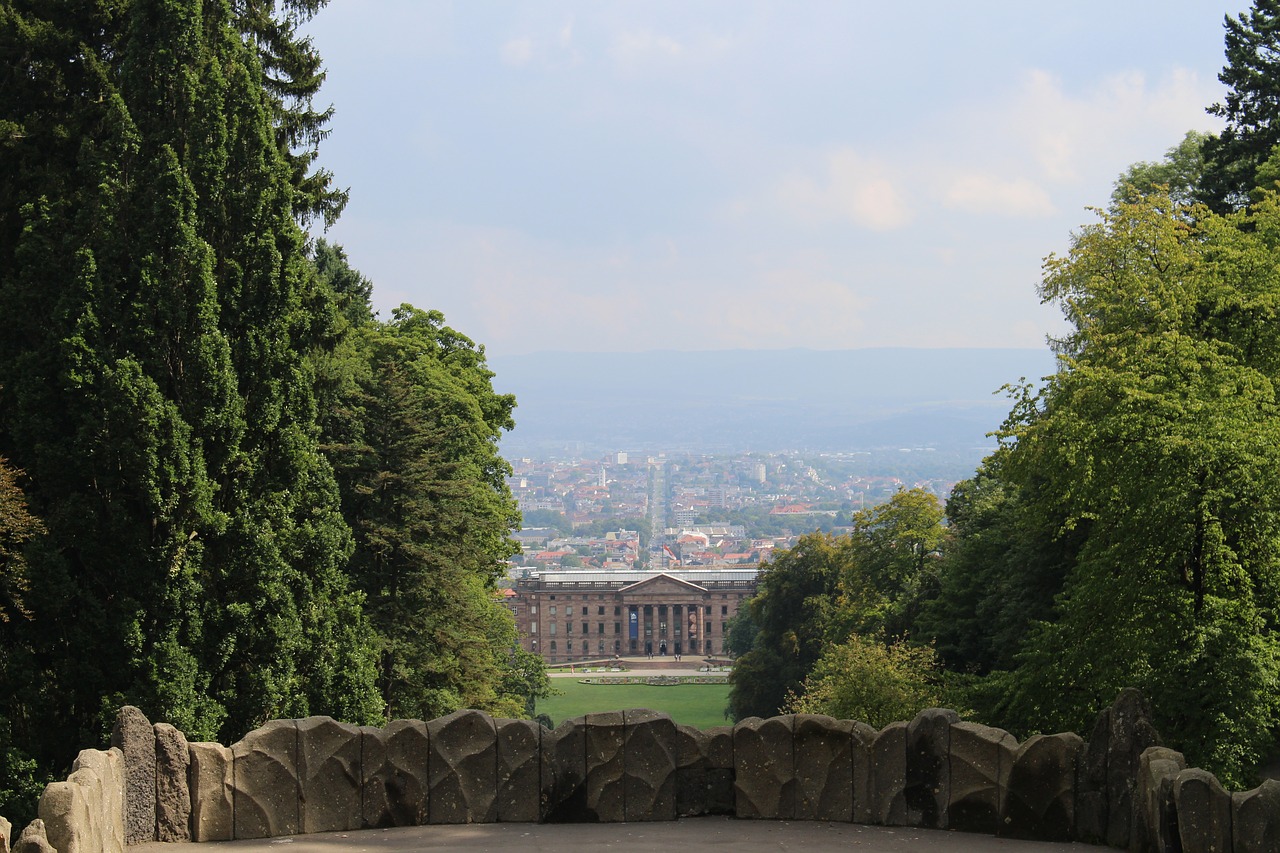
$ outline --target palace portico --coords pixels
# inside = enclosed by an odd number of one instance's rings
[[[753,596],[758,568],[706,568],[650,572],[628,571],[543,571],[517,579],[512,604],[524,649],[541,655],[549,663],[624,655],[710,655],[723,653],[726,628],[741,602]]]

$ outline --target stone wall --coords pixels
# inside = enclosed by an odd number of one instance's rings
[[[188,743],[172,725],[151,725],[136,708],[121,709],[110,751],[82,751],[69,780],[47,787],[36,820],[16,841],[14,851],[117,851],[143,841],[217,841],[408,825],[484,822],[634,822],[718,814],[748,819],[819,820],[959,830],[1030,839],[1089,842],[1140,851],[1280,851],[1280,782],[1269,781],[1253,791],[1229,794],[1210,773],[1186,766],[1181,754],[1159,746],[1141,695],[1127,690],[1099,719],[1087,743],[1076,734],[1037,735],[1020,744],[1006,731],[960,721],[952,711],[932,709],[881,730],[817,715],[789,715],[703,730],[677,725],[668,716],[643,709],[591,714],[548,730],[526,720],[499,719],[468,710],[428,722],[401,719],[381,728],[346,725],[326,717],[272,721],[229,748],[214,743]],[[0,853],[7,847],[7,826],[0,818]]]

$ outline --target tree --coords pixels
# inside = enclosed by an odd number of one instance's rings
[[[838,719],[862,721],[878,729],[896,721],[913,719],[922,709],[943,706],[947,701],[940,685],[940,665],[932,648],[898,642],[887,645],[879,639],[852,634],[847,640],[824,651],[805,681],[803,692],[790,694],[782,709],[785,713],[824,714]]]
[[[848,561],[848,544],[826,534],[815,533],[800,537],[792,548],[774,553],[772,561],[762,567],[758,577],[756,594],[748,603],[750,618],[759,628],[753,647],[738,659],[730,676],[729,709],[735,721],[750,716],[770,716],[777,713],[789,694],[803,691],[803,681],[825,647],[840,577]]]
[[[1204,147],[1210,138],[1208,134],[1193,130],[1188,131],[1181,142],[1167,151],[1162,161],[1133,163],[1117,180],[1112,194],[1113,205],[1136,201],[1143,196],[1158,192],[1166,193],[1175,205],[1185,208],[1196,200],[1206,168]]]
[[[1081,728],[1125,686],[1138,686],[1151,695],[1157,727],[1190,760],[1236,782],[1257,758],[1277,719],[1277,570],[1280,566],[1280,416],[1274,384],[1280,376],[1280,266],[1275,259],[1280,236],[1280,206],[1274,194],[1252,210],[1221,218],[1202,208],[1187,210],[1156,194],[1099,214],[1101,221],[1075,236],[1069,256],[1048,259],[1041,296],[1062,306],[1073,330],[1059,342],[1062,368],[1037,392],[1025,391],[1000,437],[1008,451],[1000,470],[1021,488],[1038,488],[1040,503],[1062,521],[1062,531],[1083,531],[1052,621],[1035,626],[1015,674],[1009,708],[1016,728]]]
[[[343,570],[351,545],[330,467],[319,451],[310,350],[328,346],[336,314],[313,275],[294,213],[299,198],[273,127],[273,110],[256,49],[243,41],[228,3],[178,0],[65,5],[10,3],[0,7],[0,41],[6,49],[0,189],[0,313],[11,319],[0,344],[0,450],[29,473],[28,500],[47,528],[25,551],[32,570],[20,643],[49,683],[42,692],[8,680],[0,688],[18,739],[47,767],[73,745],[98,743],[113,708],[128,701],[200,738],[234,737],[269,717],[329,712],[358,722],[377,719],[367,627]]]
[[[1280,5],[1274,0],[1254,0],[1249,12],[1224,19],[1226,64],[1218,78],[1228,89],[1224,102],[1212,105],[1207,111],[1225,119],[1226,125],[1222,133],[1205,141],[1207,168],[1199,197],[1217,212],[1223,213],[1246,206],[1251,201],[1251,192],[1258,186],[1257,171],[1280,142]]]
[[[351,381],[333,397],[333,409],[325,416],[328,455],[337,470],[345,516],[355,533],[356,546],[349,571],[366,598],[366,611],[379,640],[378,685],[384,709],[389,716],[431,718],[466,706],[517,714],[524,706],[503,693],[503,684],[528,684],[528,661],[512,657],[516,639],[513,617],[493,596],[495,581],[517,548],[508,533],[520,520],[505,479],[509,469],[496,450],[499,435],[512,426],[513,397],[494,393],[482,348],[443,324],[442,314],[401,306],[387,323],[368,320],[356,328],[354,356],[361,363],[349,371]]]
[[[841,634],[851,631],[867,634],[885,632],[889,638],[900,638],[906,633],[922,600],[934,594],[937,582],[937,568],[948,535],[943,523],[945,511],[935,495],[920,489],[898,490],[888,502],[855,513],[848,541],[849,552],[840,581]]]

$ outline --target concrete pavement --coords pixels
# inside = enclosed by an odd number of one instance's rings
[[[672,853],[676,851],[722,850],[738,853],[819,853],[823,851],[857,851],[861,853],[1078,853],[1104,849],[1078,844],[1062,844],[1004,839],[975,834],[823,822],[757,821],[720,817],[700,817],[668,822],[592,824],[532,824],[516,823],[445,825],[305,835],[258,840],[197,844],[145,844],[129,848],[138,853],[417,853],[421,851],[493,851],[503,853],[598,853],[604,849],[638,853]]]

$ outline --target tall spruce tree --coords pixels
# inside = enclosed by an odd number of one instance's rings
[[[0,43],[10,47],[0,106],[0,311],[8,320],[0,349],[0,450],[30,475],[29,501],[48,531],[27,548],[31,580],[17,641],[44,681],[38,690],[13,671],[0,672],[0,694],[17,739],[30,744],[44,762],[57,761],[74,744],[96,743],[113,708],[127,700],[199,737],[232,736],[271,716],[329,711],[358,721],[377,717],[367,626],[342,570],[351,547],[330,466],[319,451],[308,349],[326,346],[335,312],[314,279],[295,216],[296,182],[273,125],[276,109],[255,45],[246,41],[228,2],[131,0],[74,5],[10,2],[0,6]]]

